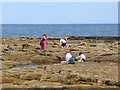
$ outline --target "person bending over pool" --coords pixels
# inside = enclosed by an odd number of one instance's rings
[[[63,48],[64,47],[66,46],[66,42],[62,37],[60,40],[60,44]]]

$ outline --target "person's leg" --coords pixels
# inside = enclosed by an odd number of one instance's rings
[[[85,62],[85,59],[82,58],[82,61]]]
[[[67,62],[65,61],[61,61],[61,64],[67,64]]]
[[[62,43],[61,47],[62,45],[62,52],[64,49],[64,43]]]
[[[42,50],[44,51],[46,48],[46,41],[43,41],[41,49]]]
[[[81,58],[78,62],[83,62]]]
[[[78,61],[81,62],[85,62],[85,59],[82,58]]]
[[[43,48],[43,44],[41,44],[41,46],[40,50],[41,50],[45,49]]]
[[[64,52],[65,51],[67,50],[66,43],[63,43]]]
[[[46,41],[44,41],[44,50],[46,50]]]

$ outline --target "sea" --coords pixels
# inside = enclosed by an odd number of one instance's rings
[[[69,36],[88,37],[108,37],[106,36],[111,37],[118,37],[118,24],[1,24],[2,26],[2,28],[1,27],[0,29],[2,29],[2,34],[2,38],[18,38],[23,37],[38,38],[42,37],[43,34],[45,34],[49,37],[60,37]]]

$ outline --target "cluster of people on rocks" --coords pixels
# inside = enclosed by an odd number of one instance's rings
[[[74,56],[73,57],[70,50],[66,50],[65,61],[61,61],[61,64],[75,64],[75,61],[81,62],[85,62],[86,60],[86,56],[81,52],[79,52],[79,56],[78,57]]]
[[[86,60],[86,56],[81,52],[79,52],[79,56],[78,57],[74,56],[72,56],[71,51],[67,48],[69,47],[68,44],[68,37],[63,37],[65,38],[61,38],[60,41],[60,45],[63,49],[64,47],[66,52],[65,59],[65,61],[61,61],[61,64],[75,64],[75,61],[81,62],[85,62]],[[46,41],[47,37],[46,34],[42,34],[44,35],[42,37],[40,43],[41,48],[40,49],[41,51],[45,51],[46,49]]]

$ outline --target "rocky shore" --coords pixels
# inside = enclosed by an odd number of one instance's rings
[[[78,56],[78,52],[82,52],[86,55],[87,59],[87,62],[84,62],[78,63],[77,60],[75,64],[60,64],[61,61],[65,60],[65,50],[60,47],[59,44],[59,39],[55,39],[51,38],[47,39],[47,48],[45,52],[42,52],[39,50],[40,46],[39,47],[40,38],[2,38],[2,43],[0,46],[2,47],[0,59],[2,63],[1,73],[2,79],[2,83],[1,85],[3,89],[8,88],[40,88],[47,89],[45,88],[63,89],[78,88],[76,89],[83,88],[117,88],[118,86],[118,49],[119,43],[117,38],[76,38],[70,37],[69,40],[69,48],[72,52],[73,57],[74,56]]]

